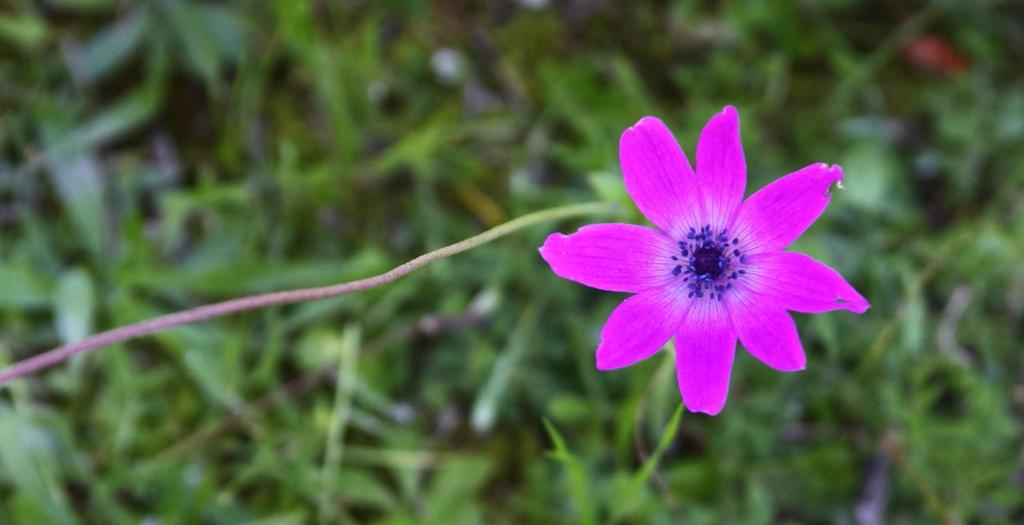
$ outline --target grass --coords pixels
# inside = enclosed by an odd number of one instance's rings
[[[437,523],[1020,523],[1024,518],[1024,213],[1024,12],[1013,2],[642,2],[635,6],[609,2],[394,2],[14,0],[0,9],[0,360],[9,363],[106,328],[233,296],[362,278],[534,210],[598,199],[619,205],[614,221],[643,222],[623,190],[616,155],[618,133],[647,113],[662,117],[691,154],[703,120],[729,102],[740,109],[751,191],[783,174],[818,160],[843,165],[847,187],[795,248],[833,264],[873,302],[868,314],[796,315],[810,365],[802,374],[777,374],[740,351],[725,412],[714,418],[679,413],[670,351],[627,370],[600,373],[592,365],[597,332],[620,296],[577,286],[553,276],[535,252],[547,232],[574,230],[581,218],[538,225],[361,294],[237,315],[106,349],[11,385],[0,393],[0,523]],[[929,41],[940,41],[938,53],[914,53]]]

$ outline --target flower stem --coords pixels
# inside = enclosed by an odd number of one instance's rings
[[[611,213],[614,206],[604,203],[592,202],[555,207],[531,213],[499,225],[474,236],[419,256],[382,274],[354,281],[327,286],[265,293],[227,300],[156,317],[103,332],[74,343],[67,344],[0,369],[0,385],[57,364],[75,355],[171,328],[198,322],[239,312],[277,305],[288,304],[338,296],[378,287],[392,282],[429,264],[477,247],[537,223],[574,217]]]

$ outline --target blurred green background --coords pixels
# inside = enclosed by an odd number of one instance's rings
[[[1024,213],[1024,4],[1015,1],[623,2],[594,0],[392,1],[5,0],[0,6],[0,360],[8,363],[126,322],[243,294],[336,282],[366,276],[529,211],[594,199],[621,203],[619,214],[537,226],[365,293],[216,320],[103,350],[5,387],[0,394],[0,523],[428,523],[835,523],[1024,523]],[[874,305],[866,314],[796,315],[810,364],[804,373],[777,374],[740,351],[727,407],[717,418],[675,413],[679,405],[670,351],[626,370],[599,374],[592,359],[599,329],[621,295],[591,290],[554,277],[535,251],[545,235],[591,221],[643,221],[625,195],[617,165],[618,134],[646,113],[661,116],[690,153],[705,119],[729,102],[741,112],[751,191],[810,162],[841,163],[848,187],[796,246],[838,268]]]

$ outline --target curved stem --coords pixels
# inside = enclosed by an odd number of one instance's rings
[[[232,299],[160,316],[103,332],[74,343],[67,344],[0,369],[0,385],[22,376],[44,369],[64,361],[72,356],[167,329],[239,312],[271,306],[333,297],[378,287],[387,284],[431,263],[479,246],[521,229],[541,222],[579,216],[609,213],[613,206],[603,203],[594,202],[563,206],[531,213],[494,227],[477,235],[419,256],[382,274],[354,281],[326,286],[267,293]]]

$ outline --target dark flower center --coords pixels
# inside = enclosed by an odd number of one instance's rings
[[[723,250],[716,245],[712,245],[699,248],[694,252],[694,263],[693,261],[694,273],[698,276],[708,276],[715,280],[721,275],[723,268],[721,264]]]
[[[746,256],[741,253],[738,238],[729,239],[726,228],[716,234],[711,229],[709,224],[698,230],[690,228],[684,240],[679,241],[679,255],[671,257],[675,264],[671,273],[677,277],[682,276],[688,290],[688,297],[702,298],[706,296],[711,299],[721,300],[725,292],[733,288],[733,281],[740,278],[747,271],[739,267],[746,263]]]

